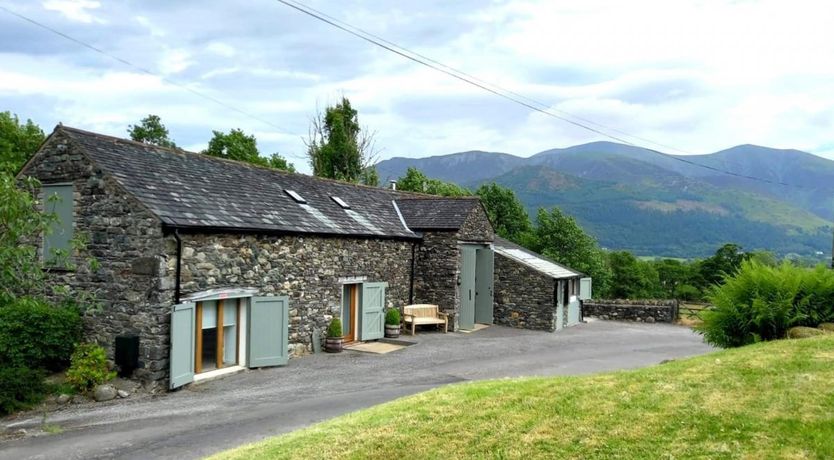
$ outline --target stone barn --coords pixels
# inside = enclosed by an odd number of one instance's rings
[[[286,364],[288,357],[312,351],[313,330],[325,330],[332,317],[341,317],[346,340],[373,340],[383,337],[384,310],[415,303],[434,303],[451,316],[451,330],[472,328],[475,322],[493,322],[492,247],[494,231],[478,198],[438,198],[284,172],[180,150],[162,148],[59,125],[18,174],[40,179],[42,197],[58,196],[48,206],[57,217],[53,230],[38,243],[42,256],[52,267],[48,274],[51,284],[94,294],[101,308],[88,311],[85,320],[87,338],[104,346],[112,358],[118,336],[139,337],[139,363],[133,377],[171,388],[245,368]],[[82,250],[71,250],[69,241],[82,234],[89,241]],[[81,262],[91,256],[101,265],[94,272]],[[68,258],[53,258],[57,249],[71,253]]]
[[[581,301],[591,299],[591,279],[575,270],[557,263],[500,237],[496,237],[494,243],[495,264],[494,273],[495,294],[494,311],[494,320],[496,324],[529,329],[545,330],[550,332],[575,325],[582,321]]]

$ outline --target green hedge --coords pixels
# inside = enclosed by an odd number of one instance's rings
[[[760,264],[754,261],[743,262],[737,274],[726,278],[724,285],[713,287],[708,298],[715,307],[702,313],[703,325],[697,328],[709,343],[722,347],[737,347],[760,341],[785,338],[788,328],[796,326],[816,327],[820,324],[834,320],[834,271],[821,266],[814,269],[801,268],[788,263],[773,267]]]
[[[18,409],[23,409],[37,403],[42,399],[45,392],[44,375],[41,370],[30,369],[25,367],[0,367],[0,414],[9,414]]]
[[[7,367],[23,367],[34,369],[60,370],[68,364],[75,345],[80,341],[82,330],[82,322],[80,313],[76,308],[51,306],[41,301],[29,298],[20,298],[0,308],[0,363]]]

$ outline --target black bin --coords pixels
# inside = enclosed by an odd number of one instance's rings
[[[119,376],[128,377],[138,367],[139,355],[139,337],[136,335],[125,335],[123,336],[117,336],[115,340],[115,363],[119,368]]]

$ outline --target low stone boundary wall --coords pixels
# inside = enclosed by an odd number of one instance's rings
[[[678,316],[678,302],[674,300],[619,300],[594,299],[583,301],[583,316],[588,317],[596,317],[600,319],[642,322],[651,323],[657,322],[672,323],[676,321]]]

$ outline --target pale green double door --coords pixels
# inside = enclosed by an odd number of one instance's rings
[[[459,292],[460,305],[459,328],[473,330],[476,323],[487,324],[493,324],[493,275],[494,257],[493,250],[487,245],[466,244],[460,247],[461,257]]]
[[[250,297],[246,318],[246,332],[244,340],[246,347],[246,366],[250,368],[283,365],[288,362],[288,320],[289,302],[287,296],[270,296],[266,297]],[[174,389],[194,381],[196,350],[195,352],[197,315],[195,302],[185,302],[172,307],[171,318],[171,339],[169,368],[170,374],[170,388]]]

